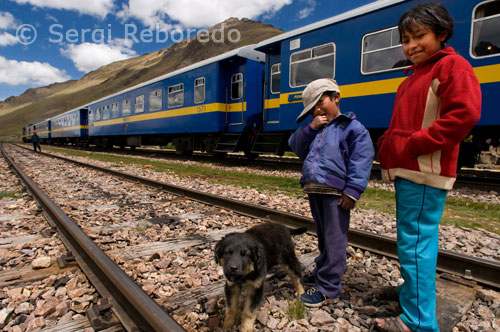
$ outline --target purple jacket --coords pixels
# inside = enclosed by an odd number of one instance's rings
[[[370,176],[374,155],[374,148],[368,131],[356,118],[355,113],[346,113],[338,116],[325,126],[317,130],[311,128],[309,123],[302,126],[290,137],[288,143],[294,153],[303,160],[303,175],[300,181],[302,185],[306,183],[319,183],[326,184],[340,190],[344,193],[358,199],[365,190]]]

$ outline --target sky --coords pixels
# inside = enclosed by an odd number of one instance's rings
[[[374,0],[0,0],[0,101],[10,96],[18,96],[26,90],[72,79],[78,80],[87,73],[109,63],[160,50],[188,37],[205,39],[204,30],[231,17],[246,18],[272,25],[285,31],[290,31],[368,3]],[[237,41],[238,31],[234,31],[227,37]]]

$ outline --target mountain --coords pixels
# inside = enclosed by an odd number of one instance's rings
[[[249,44],[254,44],[282,33],[283,31],[270,25],[266,25],[259,22],[246,19],[229,18],[225,21],[216,25],[208,30],[209,35],[200,42],[197,38],[193,37],[152,53],[125,60],[119,61],[106,65],[86,74],[79,80],[71,80],[42,87],[29,89],[19,96],[10,97],[0,104],[0,139],[19,139],[22,127],[30,123],[36,123],[43,120],[132,86],[206,59]],[[228,36],[228,32],[236,28],[240,33],[239,41],[234,35]],[[221,30],[225,35],[222,39]]]

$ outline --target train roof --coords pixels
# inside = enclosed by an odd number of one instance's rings
[[[234,57],[240,57],[245,58],[256,61],[263,62],[265,61],[265,54],[259,51],[255,51],[255,45],[247,45],[234,50],[232,50],[214,57],[209,58],[191,65],[182,68],[172,72],[167,73],[145,82],[136,85],[120,91],[97,100],[91,102],[86,105],[88,105],[99,102],[118,95],[127,92],[140,88],[165,79],[190,71],[209,64],[228,59]],[[83,106],[78,108],[84,108]]]
[[[37,126],[41,124],[45,123],[49,121],[49,119],[44,119],[46,120],[43,120],[33,125]]]
[[[263,51],[282,41],[323,27],[359,16],[399,3],[403,2],[408,0],[379,0],[334,16],[308,25],[279,35],[263,41],[257,44],[254,49]]]
[[[85,109],[88,107],[86,106],[81,106],[67,111],[63,113],[61,113],[50,118],[47,120],[52,120],[56,119],[60,117],[62,117],[74,112],[78,112],[81,109]]]

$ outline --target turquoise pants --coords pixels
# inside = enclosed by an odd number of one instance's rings
[[[401,267],[401,274],[405,284],[398,287],[399,301],[404,312],[399,316],[405,324],[413,331],[439,331],[436,315],[436,267],[438,248],[438,230],[447,194],[446,190],[434,188],[426,185],[421,185],[398,177],[395,182],[396,194],[397,236],[397,246],[398,256]]]

